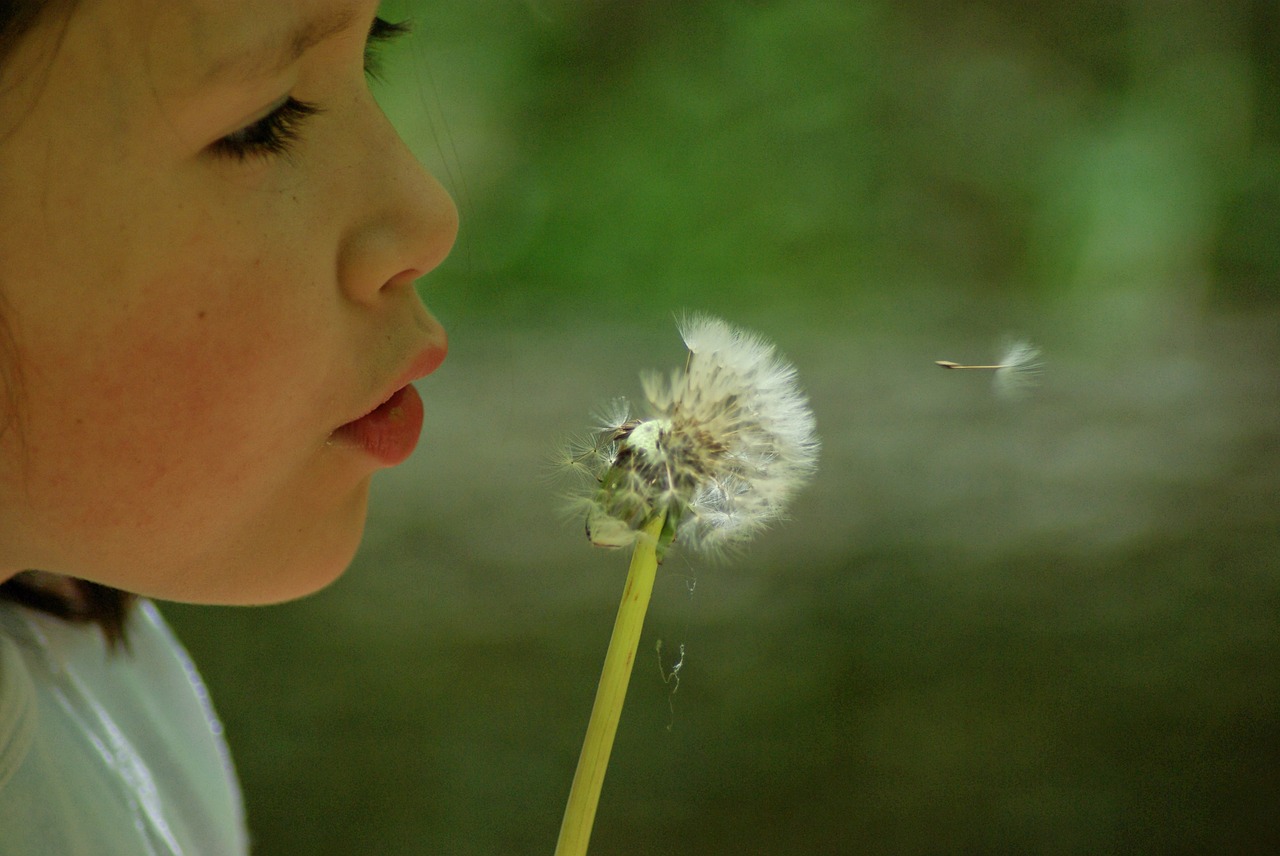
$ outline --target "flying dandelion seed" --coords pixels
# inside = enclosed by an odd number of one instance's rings
[[[1038,383],[1043,366],[1040,348],[1025,340],[1015,340],[1005,347],[999,362],[991,365],[968,365],[942,360],[936,361],[936,365],[947,369],[962,370],[988,370],[993,372],[992,386],[997,395],[1007,398],[1018,398],[1023,396]]]
[[[794,367],[776,356],[771,343],[709,316],[691,316],[679,326],[689,353],[683,370],[641,376],[648,414],[639,418],[625,400],[617,399],[599,414],[595,430],[571,445],[564,463],[586,479],[587,495],[577,505],[585,513],[587,537],[599,547],[633,546],[632,558],[557,843],[556,856],[585,856],[600,794],[659,561],[673,539],[710,552],[741,543],[781,516],[789,500],[814,472],[819,448],[812,412],[796,381]],[[684,649],[669,676],[678,683]]]
[[[645,523],[660,513],[666,516],[672,535],[688,546],[712,552],[745,541],[781,516],[792,496],[814,472],[819,448],[812,412],[797,383],[795,369],[775,354],[774,346],[757,336],[706,316],[692,316],[681,323],[680,332],[689,352],[685,367],[666,375],[651,373],[641,376],[649,416],[638,418],[624,398],[615,400],[601,415],[595,431],[567,455],[571,467],[591,477],[597,488],[584,500],[587,534],[594,545],[614,548],[633,545]]]

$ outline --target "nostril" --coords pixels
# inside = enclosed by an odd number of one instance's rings
[[[426,271],[415,269],[406,269],[386,280],[382,287],[382,290],[393,289],[408,286],[412,287],[415,282],[420,278],[425,275]]]

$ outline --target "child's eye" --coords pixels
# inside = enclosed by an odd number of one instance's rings
[[[298,100],[290,96],[264,117],[214,142],[210,148],[215,154],[242,160],[255,155],[265,156],[287,154],[300,136],[302,123],[320,111],[319,107],[311,103]]]
[[[299,138],[304,120],[321,111],[317,105],[299,100],[289,96],[263,118],[214,142],[209,149],[216,154],[240,160],[258,155],[267,156],[288,154]],[[379,74],[379,50],[382,45],[410,31],[408,23],[393,23],[381,18],[375,18],[370,28],[364,51],[364,70],[369,77],[377,79]]]

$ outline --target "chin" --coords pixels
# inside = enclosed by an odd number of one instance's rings
[[[326,527],[317,527],[301,540],[286,545],[275,561],[250,561],[245,563],[248,571],[238,568],[231,569],[225,576],[243,581],[222,603],[238,605],[266,605],[294,600],[316,593],[338,579],[349,567],[362,541],[365,519],[364,506],[362,502],[358,515]]]
[[[323,589],[343,574],[350,565],[362,540],[367,509],[367,488],[354,491],[344,503],[325,514],[308,514],[303,521],[275,521],[272,525],[242,533],[235,543],[211,550],[188,567],[185,573],[168,574],[156,585],[137,592],[157,599],[214,605],[267,605],[301,598]]]
[[[290,569],[261,568],[263,574],[276,574],[275,584],[255,592],[246,585],[245,599],[232,602],[241,605],[267,605],[286,602],[311,595],[325,588],[342,576],[349,567],[360,542],[358,535],[348,548],[328,551],[323,555],[311,558]]]

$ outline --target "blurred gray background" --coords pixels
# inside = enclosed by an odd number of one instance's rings
[[[578,521],[566,520],[547,461],[563,436],[586,427],[593,407],[618,394],[639,398],[638,372],[683,360],[673,314],[703,309],[769,336],[798,367],[825,442],[819,473],[785,522],[733,558],[713,562],[676,549],[660,573],[594,832],[592,854],[1164,854],[1277,852],[1280,836],[1280,8],[1273,1],[949,2],[425,0],[387,5],[386,15],[416,20],[416,35],[388,50],[378,95],[412,146],[457,198],[464,225],[451,260],[424,283],[424,295],[451,332],[450,360],[420,387],[428,406],[422,449],[407,464],[377,477],[366,543],[347,576],[304,602],[261,609],[165,608],[208,680],[244,780],[257,854],[550,854],[625,574],[626,555],[591,549]],[[1010,332],[1042,345],[1047,367],[1037,394],[1016,404],[992,396],[987,377],[936,369],[934,359],[987,363]]]

